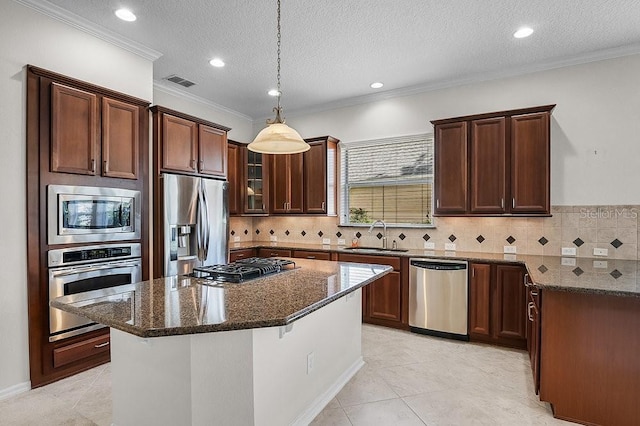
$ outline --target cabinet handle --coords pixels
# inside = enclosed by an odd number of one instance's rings
[[[104,168],[103,172],[106,173],[108,173],[108,161],[106,160],[104,160]]]
[[[536,291],[532,291],[529,293],[533,296],[538,296],[538,292]]]
[[[531,311],[533,307],[534,307],[533,302],[529,302],[528,305],[527,313],[529,321],[533,322],[534,320]]]
[[[264,212],[265,208],[265,206],[263,203],[262,205],[262,209]]]
[[[236,258],[241,258],[245,256],[245,254],[244,254],[240,253],[242,254],[238,254],[237,253]]]
[[[501,198],[501,207],[503,210],[505,206],[504,199],[505,198]]]
[[[100,348],[108,346],[111,343],[108,341],[106,342],[105,342],[101,344],[94,345],[94,348]]]
[[[91,169],[92,173],[95,173],[96,171],[96,164],[95,159],[91,159]]]
[[[324,212],[325,208],[325,203],[326,205],[325,201],[323,201],[321,207],[321,208]]]
[[[440,202],[438,198],[436,201],[436,208],[440,208]]]
[[[200,172],[201,171],[202,171],[204,167],[204,162],[202,159],[199,163]]]
[[[314,259],[317,257],[313,256],[309,255],[308,257],[307,255],[307,259]]]
[[[471,269],[471,273],[472,273],[471,275],[473,279],[475,276],[475,268],[472,267]]]
[[[191,162],[191,168],[195,170],[197,169],[196,164],[197,163],[195,159],[192,159]]]
[[[526,273],[525,272],[523,281],[525,286],[525,287],[529,287],[530,286],[529,277],[528,273]]]
[[[512,208],[515,208],[516,206],[515,198],[512,198]]]
[[[286,210],[287,210],[287,204],[285,201],[283,204],[283,209]]]
[[[270,252],[270,257],[274,257],[278,256],[278,253],[276,253],[272,252],[271,254]]]

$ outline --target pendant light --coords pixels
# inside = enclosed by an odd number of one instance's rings
[[[273,110],[275,113],[275,119],[265,121],[269,125],[258,133],[253,142],[248,145],[248,149],[255,152],[267,154],[289,154],[305,152],[311,148],[301,137],[298,132],[285,124],[285,120],[282,116],[282,108],[280,104],[281,93],[281,79],[280,75],[281,53],[281,1],[277,0],[277,105]]]

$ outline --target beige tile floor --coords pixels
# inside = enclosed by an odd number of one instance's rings
[[[363,353],[366,364],[317,417],[311,425],[365,425],[369,426],[434,425],[538,425],[571,424],[553,418],[548,404],[541,403],[534,393],[528,356],[522,351],[434,338],[365,324],[363,328]],[[110,368],[108,364],[0,402],[0,425],[111,425]]]

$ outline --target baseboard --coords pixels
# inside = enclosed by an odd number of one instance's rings
[[[293,426],[308,426],[313,420],[340,391],[349,381],[365,364],[362,357],[359,357],[344,373],[340,375],[336,381],[323,393],[316,398],[309,407],[294,420],[291,424]]]
[[[31,389],[31,385],[30,380],[26,382],[20,383],[4,389],[0,389],[0,401],[10,398],[17,395],[28,391]]]

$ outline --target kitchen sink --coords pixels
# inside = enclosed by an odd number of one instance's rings
[[[399,249],[375,247],[344,247],[343,250],[355,252],[360,253],[386,253],[403,252],[407,252],[409,249]]]

